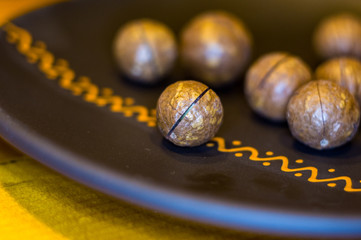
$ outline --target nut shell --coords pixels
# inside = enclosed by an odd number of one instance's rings
[[[223,116],[223,108],[220,100],[214,91],[210,89],[205,92],[208,87],[200,82],[189,80],[191,81],[179,81],[167,87],[158,99],[157,108],[157,124],[163,136],[170,141],[179,146],[197,146],[202,144],[214,137],[222,122]],[[180,118],[179,123],[170,134],[170,131]],[[190,110],[187,113],[187,109],[191,106]],[[197,98],[198,98],[198,102],[194,103]],[[205,95],[201,96],[202,92]]]
[[[228,13],[220,11],[215,11],[202,14],[194,18],[184,29],[181,35],[181,54],[182,62],[185,67],[193,76],[211,86],[216,87],[220,87],[233,81],[244,69],[251,55],[251,35],[241,20]]]
[[[114,45],[114,53],[116,61],[121,71],[130,78],[135,81],[147,84],[152,84],[157,82],[172,69],[177,55],[177,51],[176,42],[173,34],[169,28],[160,22],[148,19],[141,19],[130,22],[119,30],[115,38]]]
[[[309,67],[299,58],[282,52],[276,52],[265,55],[260,58],[251,66],[246,75],[245,84],[245,93],[248,103],[255,112],[273,121],[286,121],[286,109],[289,99],[297,88],[311,79],[311,72]]]
[[[329,58],[341,56],[352,56],[360,58],[361,56],[361,22],[359,18],[353,15],[345,13],[334,15],[321,21],[315,31],[313,40],[316,51],[321,57],[325,58]]]
[[[315,149],[330,149],[344,144],[352,139],[356,133],[359,125],[360,117],[359,105],[353,96],[345,89],[341,87],[335,82],[327,80],[312,81],[301,87],[290,99],[287,110],[287,119],[292,135],[301,142]]]
[[[334,81],[341,86],[345,88],[357,99],[359,104],[361,103],[361,62],[354,58],[344,57],[337,58],[331,59],[322,64],[316,69],[315,74],[315,79],[325,79]]]

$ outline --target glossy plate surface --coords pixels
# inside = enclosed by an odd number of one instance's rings
[[[112,53],[112,41],[117,29],[129,20],[146,17],[162,21],[172,28],[178,36],[182,27],[191,17],[206,10],[221,9],[233,12],[247,24],[254,37],[253,60],[262,54],[273,51],[287,51],[301,57],[314,68],[320,62],[315,55],[311,43],[312,32],[317,23],[323,16],[341,10],[346,10],[361,13],[361,5],[351,1],[213,1],[108,1],[78,1],[59,4],[31,13],[2,27],[0,38],[0,134],[8,141],[37,160],[74,179],[101,191],[137,204],[189,219],[231,228],[282,234],[322,236],[361,236],[361,138],[360,133],[351,143],[333,150],[322,152],[312,150],[294,140],[291,136],[286,125],[270,123],[253,114],[245,102],[241,77],[238,84],[227,89],[216,90],[222,100],[225,110],[224,122],[216,138],[209,144],[195,148],[179,148],[164,140],[154,126],[154,108],[158,97],[164,88],[172,82],[187,78],[179,67],[160,85],[148,87],[133,84],[120,76],[114,64]]]

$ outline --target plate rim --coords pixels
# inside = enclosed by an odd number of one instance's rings
[[[116,175],[109,170],[101,169],[92,164],[86,164],[86,169],[83,164],[88,162],[82,156],[74,154],[53,144],[20,124],[17,120],[13,120],[0,106],[0,134],[9,143],[36,160],[65,176],[96,190],[137,205],[189,220],[223,227],[235,230],[245,230],[279,235],[339,237],[352,237],[361,236],[361,217],[349,216],[345,215],[342,217],[329,214],[304,214],[294,211],[279,211],[266,208],[257,208],[244,204],[231,205],[215,200],[210,200],[203,197],[191,195],[180,191],[174,191],[127,177]],[[69,174],[68,168],[72,169]],[[204,209],[213,209],[211,211]]]

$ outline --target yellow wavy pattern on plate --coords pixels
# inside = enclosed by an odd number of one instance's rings
[[[11,23],[6,23],[3,27],[7,34],[7,38],[10,43],[16,44],[18,52],[26,56],[28,61],[33,64],[38,63],[39,70],[45,74],[47,78],[54,80],[54,79],[58,79],[58,84],[63,88],[71,91],[75,95],[82,96],[85,101],[101,106],[109,106],[109,109],[113,112],[123,113],[126,117],[137,116],[137,120],[141,122],[146,122],[149,127],[154,127],[156,124],[155,109],[149,110],[146,107],[138,105],[133,105],[135,101],[131,98],[124,98],[114,94],[112,89],[108,88],[99,88],[97,85],[93,84],[89,78],[85,76],[76,77],[74,70],[70,68],[69,63],[63,59],[55,59],[54,55],[47,50],[45,43],[38,41],[33,41],[31,34],[26,30]]]
[[[33,64],[37,63],[40,71],[44,73],[46,77],[53,80],[58,79],[58,84],[63,88],[69,90],[75,95],[82,96],[85,101],[96,104],[98,106],[109,106],[110,111],[122,113],[127,117],[137,114],[137,120],[140,122],[146,122],[149,127],[156,127],[155,109],[148,110],[146,107],[139,105],[134,105],[134,99],[130,98],[124,98],[114,94],[112,89],[108,88],[100,88],[91,82],[89,78],[85,76],[76,77],[75,72],[69,67],[69,63],[63,59],[55,59],[53,54],[46,49],[45,43],[38,41],[33,41],[31,34],[26,30],[11,23],[6,23],[3,28],[7,34],[7,38],[9,42],[15,44],[19,52],[27,57],[28,61]],[[266,152],[267,157],[259,157],[259,153],[257,149],[248,146],[244,147],[226,148],[224,139],[220,137],[216,137],[212,140],[218,144],[217,150],[220,152],[229,153],[235,153],[235,157],[242,157],[244,152],[250,152],[249,160],[254,161],[262,161],[265,167],[270,166],[272,161],[282,161],[281,171],[286,172],[296,172],[293,176],[300,177],[304,174],[300,173],[308,170],[311,174],[307,180],[310,182],[328,182],[328,187],[336,187],[335,181],[345,181],[344,191],[349,192],[361,192],[361,188],[353,188],[351,178],[347,176],[343,176],[321,179],[317,178],[318,174],[318,168],[311,166],[291,169],[289,167],[289,159],[284,156],[272,156],[273,152]],[[241,145],[241,141],[233,141],[233,145],[237,146]],[[299,164],[303,163],[302,158],[294,161]],[[214,143],[208,143],[207,147],[213,147]],[[328,169],[330,173],[335,172],[335,169]]]
[[[289,160],[287,157],[283,156],[263,157],[259,157],[259,153],[257,149],[249,146],[241,147],[230,148],[226,148],[225,140],[220,137],[216,137],[211,140],[217,143],[218,147],[217,148],[218,151],[228,153],[235,153],[235,157],[242,157],[244,152],[250,152],[249,160],[254,161],[262,161],[264,166],[268,166],[270,165],[269,161],[282,161],[281,170],[284,172],[298,172],[294,175],[299,178],[303,174],[299,172],[309,171],[311,174],[307,181],[312,182],[329,182],[328,187],[336,187],[335,181],[344,181],[345,183],[344,191],[349,192],[361,192],[361,189],[353,188],[352,185],[352,181],[350,177],[346,176],[342,176],[329,178],[319,179],[317,178],[318,174],[318,170],[316,167],[310,166],[298,168],[292,168],[294,169],[289,168]],[[298,159],[295,163],[303,163],[302,159]],[[266,155],[273,155],[273,152],[266,152]],[[213,147],[213,144],[206,144],[210,147]],[[334,172],[334,169],[329,169],[329,172]],[[240,145],[239,143],[235,145]]]

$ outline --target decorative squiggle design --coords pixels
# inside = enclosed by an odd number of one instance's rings
[[[45,74],[47,78],[53,80],[58,79],[59,86],[72,92],[73,95],[82,96],[85,101],[95,104],[100,107],[108,106],[110,111],[118,113],[123,113],[125,117],[130,117],[136,114],[138,122],[146,122],[149,127],[154,127],[156,124],[155,109],[148,110],[145,106],[134,105],[134,99],[130,98],[124,98],[114,94],[112,89],[108,88],[100,88],[96,85],[92,83],[90,78],[83,76],[76,77],[75,72],[69,67],[69,63],[63,59],[55,59],[54,55],[47,50],[45,43],[38,41],[33,42],[31,34],[26,30],[11,23],[6,23],[3,28],[7,34],[7,38],[9,42],[16,45],[18,51],[25,56],[30,63],[34,64],[38,64],[39,70]],[[240,147],[241,141],[232,141],[233,145],[239,147],[230,148],[226,148],[225,141],[222,137],[216,137],[211,140],[218,144],[217,151],[227,153],[235,153],[235,157],[242,157],[244,152],[250,152],[249,160],[263,162],[263,166],[270,166],[270,161],[282,161],[281,171],[286,172],[295,172],[296,178],[303,175],[299,172],[309,171],[311,174],[307,181],[312,182],[330,182],[326,185],[330,187],[336,187],[335,181],[345,181],[344,191],[349,192],[361,192],[361,188],[353,188],[351,178],[347,176],[343,176],[321,179],[317,178],[318,172],[318,168],[310,166],[298,168],[289,168],[289,161],[287,157],[283,156],[272,156],[273,152],[266,152],[267,157],[259,157],[259,151],[250,146]],[[303,163],[302,158],[294,161],[299,164]],[[206,145],[209,147],[214,147],[214,143],[210,142]],[[328,169],[330,173],[335,172],[335,169]]]
[[[345,185],[344,190],[348,192],[361,192],[361,189],[357,189],[352,187],[352,181],[350,177],[346,176],[335,177],[331,178],[319,179],[317,177],[318,173],[318,169],[316,167],[308,166],[309,167],[293,168],[294,169],[289,168],[289,162],[288,158],[284,156],[264,157],[259,157],[259,153],[257,149],[249,146],[241,147],[230,148],[226,148],[225,141],[222,137],[216,137],[211,140],[217,143],[218,147],[217,148],[218,151],[228,153],[236,153],[235,156],[237,157],[241,157],[243,152],[250,152],[249,160],[256,161],[261,161],[267,163],[267,161],[281,161],[282,163],[281,170],[284,172],[296,172],[309,171],[312,173],[308,179],[309,182],[331,182],[328,186],[332,187],[337,186],[332,182],[336,181],[344,181]],[[267,152],[266,155],[274,155],[271,152]],[[334,172],[334,169],[330,169],[329,172]],[[212,144],[208,144],[209,148],[213,146]],[[297,162],[301,163],[304,161],[299,161]],[[295,176],[303,176],[298,174]],[[264,165],[268,166],[269,164]]]
[[[134,115],[139,122],[145,122],[150,127],[156,126],[155,109],[148,110],[146,107],[139,105],[134,105],[134,100],[130,98],[123,99],[122,97],[114,94],[112,89],[108,88],[101,88],[91,82],[91,79],[85,76],[76,77],[74,70],[70,68],[69,63],[63,59],[55,59],[54,55],[47,50],[45,43],[38,41],[33,41],[31,34],[26,30],[11,23],[6,23],[3,28],[7,34],[7,40],[11,43],[16,45],[18,51],[25,56],[30,63],[35,64],[37,63],[40,71],[44,73],[46,77],[53,80],[58,78],[58,84],[63,88],[71,91],[73,95],[82,96],[85,101],[95,104],[101,107],[108,106],[110,111],[119,113],[123,113],[125,117],[130,117]]]

